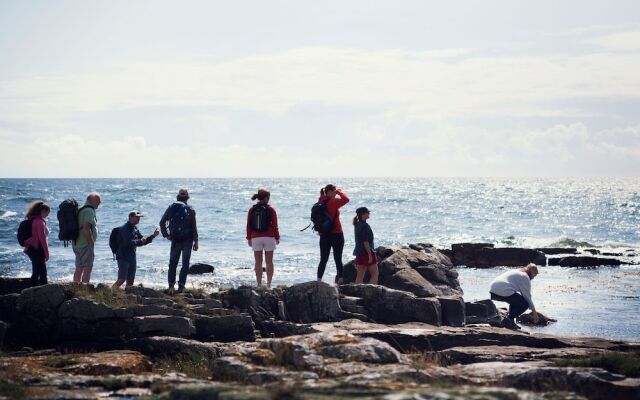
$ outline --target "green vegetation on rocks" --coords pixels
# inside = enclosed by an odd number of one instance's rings
[[[556,360],[556,365],[566,367],[588,367],[601,368],[610,372],[636,378],[640,377],[640,351],[626,353],[618,352],[606,352],[601,354],[593,355],[587,358],[581,359]]]

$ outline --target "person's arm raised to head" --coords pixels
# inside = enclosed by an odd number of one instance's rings
[[[336,203],[338,208],[339,208],[347,204],[350,200],[348,196],[340,189],[337,189],[336,192],[339,197],[338,199],[336,196]]]

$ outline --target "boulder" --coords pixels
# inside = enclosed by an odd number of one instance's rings
[[[194,354],[198,354],[210,359],[214,359],[221,356],[224,350],[224,346],[216,343],[205,343],[195,340],[171,337],[154,336],[152,337],[136,338],[131,340],[126,343],[126,347],[140,352],[145,355],[153,358],[166,357],[175,357],[176,355],[191,356]]]
[[[420,298],[408,292],[392,289],[379,285],[350,284],[340,286],[340,290],[341,294],[362,299],[361,303],[366,311],[366,316],[379,323],[388,323],[393,324],[414,321],[418,321],[441,326],[442,320],[440,303],[434,298]]]
[[[463,346],[450,348],[439,352],[440,356],[450,364],[468,364],[499,361],[504,362],[518,362],[561,359],[567,359],[584,358],[594,354],[602,353],[603,351],[598,349],[582,348],[575,348],[571,347],[555,349],[535,348],[519,346],[488,345],[490,346]]]
[[[7,323],[0,321],[0,349],[2,348],[7,329]]]
[[[442,316],[442,325],[451,326],[457,327],[465,325],[465,304],[462,297],[454,296],[447,297],[437,297],[440,304]]]
[[[214,271],[214,267],[210,265],[201,263],[198,263],[191,265],[189,269],[189,274],[198,274],[213,273]]]
[[[25,289],[31,287],[31,278],[6,278],[0,277],[0,295],[13,294],[17,294],[21,293]]]
[[[524,325],[531,326],[546,326],[554,322],[557,322],[557,320],[550,318],[539,312],[538,313],[539,319],[538,323],[533,323],[533,314],[531,313],[522,314],[517,318],[517,322]]]
[[[576,247],[545,247],[543,248],[536,248],[534,249],[542,252],[548,255],[567,254],[575,254],[578,252]]]
[[[0,321],[11,322],[15,321],[17,313],[16,312],[16,305],[19,294],[14,293],[12,294],[0,295]]]
[[[16,320],[15,325],[11,330],[11,340],[20,343],[27,343],[38,346],[50,343],[52,330],[57,320],[57,315],[58,307],[66,300],[64,286],[57,284],[51,284],[24,289],[16,300]]]
[[[481,249],[486,248],[492,248],[495,246],[490,243],[459,243],[451,245],[451,258],[453,265],[458,266],[468,266],[476,264],[475,253]]]
[[[188,337],[195,333],[195,328],[192,321],[188,318],[175,316],[146,316],[144,317],[134,317],[133,321],[137,336],[152,336],[156,335],[165,336]]]
[[[212,316],[200,316],[195,318],[196,336],[199,340],[207,340],[219,342],[248,341],[255,341],[254,325],[251,317],[246,314],[240,314],[238,315]]]
[[[420,297],[434,297],[443,295],[442,291],[436,288],[419,273],[415,269],[407,268],[397,270],[397,271],[384,280],[384,285],[390,288],[410,292]]]
[[[179,316],[186,317],[188,313],[182,309],[173,307],[169,307],[164,305],[154,304],[149,305],[136,305],[130,308],[130,309],[134,316],[145,316],[160,315]]]
[[[611,258],[600,257],[584,256],[568,256],[570,257],[554,258],[549,258],[549,265],[553,266],[570,267],[586,267],[609,266],[617,266],[625,264],[623,261],[617,259]]]
[[[60,307],[58,311],[58,316],[63,319],[76,319],[90,322],[94,322],[102,319],[115,318],[115,313],[113,309],[101,303],[98,303],[90,300],[78,298],[73,298],[73,299],[65,301]]]
[[[271,337],[281,338],[290,336],[308,334],[317,332],[312,326],[305,324],[299,324],[287,321],[269,320],[265,320],[257,324],[260,331],[261,336],[266,338]]]
[[[512,267],[519,266],[523,266],[532,263],[539,265],[546,265],[546,257],[544,253],[535,249],[513,248],[494,248],[492,244],[484,243],[461,243],[452,245],[453,261],[455,265],[463,265],[474,268],[488,268],[500,266],[508,266]]]
[[[167,297],[165,294],[157,290],[140,286],[128,286],[124,289],[126,293],[135,295],[139,297],[154,298],[163,298]]]
[[[341,312],[338,291],[336,287],[323,282],[313,281],[294,285],[286,289],[284,293],[284,300],[287,312],[291,320],[295,322],[307,323],[325,321],[334,321],[338,320]]]

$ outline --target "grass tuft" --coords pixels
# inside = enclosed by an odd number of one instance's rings
[[[109,286],[101,285],[94,287],[91,285],[72,285],[70,289],[73,297],[82,298],[95,301],[104,304],[113,308],[129,307],[137,304],[137,300],[134,296],[130,296],[122,290],[118,289],[113,289]]]
[[[556,365],[566,367],[593,367],[605,369],[610,372],[636,378],[640,377],[640,351],[635,351],[626,353],[620,352],[607,352],[600,354],[593,355],[587,358],[581,359],[565,359],[555,361]]]
[[[200,379],[208,379],[212,376],[213,368],[213,360],[211,360],[204,355],[196,352],[190,352],[185,354],[179,354],[158,359],[154,364],[156,370],[166,372],[177,372],[182,373],[191,378]]]

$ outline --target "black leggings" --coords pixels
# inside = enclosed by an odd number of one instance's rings
[[[343,272],[342,256],[344,247],[344,237],[343,233],[334,233],[336,234],[322,235],[320,237],[320,249],[321,257],[317,272],[317,278],[322,279],[331,250],[333,249],[333,254],[337,272],[336,279],[342,278]]]
[[[32,263],[32,269],[31,284],[34,286],[47,284],[47,272],[45,260],[44,252],[42,248],[37,248],[29,247],[26,253],[30,259]]]

